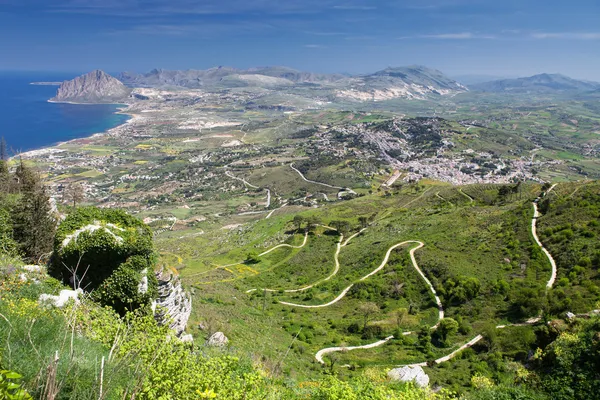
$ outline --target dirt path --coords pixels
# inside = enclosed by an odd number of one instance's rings
[[[390,340],[394,338],[394,336],[390,336],[384,339],[370,344],[359,346],[339,347],[335,347],[327,348],[320,350],[316,353],[315,357],[319,363],[324,364],[323,356],[330,353],[344,351],[348,351],[360,349],[368,349],[380,346],[386,343]]]
[[[433,294],[438,308],[438,321],[431,329],[436,329],[439,325],[440,321],[444,318],[444,312],[442,304],[434,288],[431,283],[421,270],[417,263],[414,255],[415,251],[425,246],[422,242],[413,240],[408,241],[402,242],[390,247],[381,265],[369,274],[359,280],[362,281],[377,273],[386,265],[390,255],[393,250],[398,247],[408,243],[417,243],[418,245],[409,251],[412,264],[422,278],[426,283]],[[319,363],[324,364],[323,356],[330,353],[342,351],[348,351],[360,349],[367,349],[377,347],[383,345],[395,337],[392,335],[383,340],[373,343],[361,346],[343,347],[332,347],[319,350],[314,356]],[[324,307],[334,304],[346,295],[353,285],[350,285],[335,299],[327,304],[314,306],[304,306],[291,303],[279,302],[283,304],[308,308]],[[411,331],[407,331],[402,333],[403,337],[414,333]]]
[[[462,188],[459,188],[459,192],[464,196],[469,199],[470,203],[472,204],[474,203],[474,199],[473,198],[462,191]]]
[[[252,184],[242,178],[240,178],[234,175],[229,171],[226,171],[225,174],[229,177],[236,180],[243,182],[246,186],[256,189],[260,189],[259,187]],[[271,193],[270,189],[266,188],[264,189],[267,193],[267,198],[265,207],[267,210],[270,206],[271,202]],[[238,214],[241,215],[248,215],[251,213],[241,213],[243,214]],[[260,212],[256,212],[254,213],[258,213]]]
[[[337,186],[335,186],[320,182],[310,180],[305,177],[302,172],[297,169],[293,166],[293,163],[291,163],[290,166],[293,170],[297,172],[304,181],[315,184],[320,185],[331,188],[343,190],[347,188],[345,188]]]
[[[347,246],[350,241],[354,238],[361,234],[367,228],[363,228],[358,232],[354,234],[347,239],[343,242],[344,237],[341,233],[337,244],[336,245],[336,250],[334,254],[334,269],[332,273],[327,277],[312,284],[298,289],[291,289],[283,290],[283,292],[288,293],[294,293],[304,291],[309,289],[321,283],[329,280],[335,276],[339,272],[340,266],[339,259],[339,255],[342,247]],[[270,289],[260,289],[267,292],[277,292],[280,290]],[[245,293],[249,293],[258,290],[256,289],[250,289]],[[334,230],[336,229],[326,226],[322,226],[330,230]],[[285,304],[283,301],[279,303]]]
[[[435,192],[436,197],[437,197],[443,201],[444,202],[446,202],[452,206],[454,206],[454,204],[448,200],[443,197],[439,194],[441,192],[437,192],[436,194]]]
[[[553,190],[556,185],[557,184],[553,184],[547,192],[544,193],[533,202],[534,214],[531,224],[531,228],[532,234],[537,245],[539,246],[546,256],[551,265],[552,271],[551,276],[546,285],[547,290],[548,289],[552,288],[555,282],[557,274],[557,268],[556,263],[551,254],[543,245],[539,238],[537,234],[537,220],[540,215],[537,204],[540,199],[544,197]]]

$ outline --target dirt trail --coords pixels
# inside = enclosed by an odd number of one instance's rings
[[[236,180],[243,182],[246,186],[256,189],[260,189],[260,187],[254,185],[242,178],[240,178],[234,175],[229,171],[226,171],[225,174],[229,177]],[[265,207],[267,210],[270,206],[271,202],[271,193],[270,189],[266,188],[264,189],[267,193],[267,198]],[[238,214],[241,215],[248,215],[251,213],[241,213],[243,214]],[[260,212],[256,212],[254,213],[258,213]]]
[[[459,192],[464,196],[469,199],[470,203],[474,203],[474,199],[470,196],[462,191],[462,188],[459,188]]]
[[[409,252],[412,264],[422,278],[426,283],[433,294],[438,308],[438,322],[430,329],[436,329],[439,325],[440,321],[444,318],[444,312],[442,304],[432,284],[424,274],[417,263],[414,255],[415,251],[425,246],[421,241],[409,240],[397,244],[389,248],[381,265],[373,271],[359,280],[362,281],[377,273],[384,268],[388,261],[392,251],[398,247],[408,243],[416,243],[419,245],[412,248]],[[392,335],[383,340],[373,343],[361,346],[343,347],[332,347],[319,350],[314,356],[319,363],[324,364],[323,356],[327,354],[335,352],[374,348],[383,345],[395,337]],[[350,285],[335,299],[327,304],[314,306],[305,306],[291,303],[279,302],[283,304],[308,308],[324,307],[334,304],[343,298],[353,285]],[[407,331],[402,333],[403,337],[414,333],[411,331]]]
[[[288,293],[294,293],[304,291],[309,289],[321,283],[329,280],[336,275],[339,271],[340,266],[339,259],[339,255],[342,247],[344,247],[354,238],[361,234],[366,228],[363,228],[358,232],[349,237],[344,243],[343,241],[344,237],[341,233],[338,243],[336,245],[336,250],[334,254],[334,269],[332,273],[327,277],[312,284],[298,289],[291,289],[283,290],[283,292]],[[277,292],[280,290],[270,289],[260,289],[267,292]],[[258,290],[256,289],[251,289],[245,293],[249,293]],[[336,229],[326,226],[322,226],[330,230],[334,230]],[[286,304],[285,302],[281,302],[279,303]]]
[[[311,180],[307,179],[303,174],[303,173],[293,166],[293,163],[291,163],[290,166],[293,170],[297,172],[304,181],[315,184],[320,185],[331,188],[336,189],[344,190],[345,188],[324,183]]]
[[[546,285],[547,290],[548,289],[552,288],[555,282],[557,274],[557,268],[556,263],[551,254],[543,245],[539,238],[537,234],[537,220],[540,215],[537,204],[540,199],[544,197],[553,190],[556,185],[556,183],[550,187],[548,191],[544,193],[533,202],[534,214],[531,223],[531,228],[532,234],[536,243],[541,249],[544,253],[549,261],[552,269],[551,276]]]

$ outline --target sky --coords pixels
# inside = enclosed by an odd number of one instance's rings
[[[85,72],[98,68],[112,73],[123,71],[145,72],[154,68],[173,69],[204,69],[221,65],[243,68],[262,66],[283,65],[301,70],[319,72],[368,73],[389,67],[419,64],[438,69],[449,75],[529,76],[538,73],[562,73],[575,78],[600,81],[600,0],[286,0],[0,0],[0,70],[21,70]]]

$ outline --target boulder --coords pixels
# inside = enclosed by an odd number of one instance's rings
[[[407,366],[399,368],[393,369],[388,372],[388,376],[392,381],[413,382],[420,387],[425,387],[429,385],[429,376],[426,374],[421,366]]]
[[[206,345],[214,347],[222,347],[228,344],[229,340],[222,332],[216,332],[207,340]]]
[[[193,343],[193,336],[190,334],[185,334],[187,335],[182,335],[180,338],[181,341],[185,343]]]
[[[83,293],[83,290],[79,289],[75,290],[61,290],[58,296],[47,294],[41,294],[39,297],[38,302],[42,304],[50,304],[56,307],[61,308],[65,306],[71,299],[76,303],[80,302],[78,296]]]

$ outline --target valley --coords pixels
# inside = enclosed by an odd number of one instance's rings
[[[102,134],[18,155],[40,170],[59,213],[68,211],[71,204],[123,209],[151,227],[159,267],[178,275],[191,297],[192,308],[186,331],[195,345],[212,355],[229,354],[248,359],[269,376],[311,386],[325,374],[348,380],[370,374],[380,377],[396,367],[419,366],[429,377],[431,387],[463,394],[473,391],[473,376],[484,376],[500,384],[510,384],[554,322],[569,313],[583,314],[599,308],[597,223],[600,169],[600,118],[591,93],[550,92],[546,87],[532,95],[505,89],[509,84],[531,88],[528,83],[503,81],[476,91],[424,67],[406,67],[358,77],[307,75],[274,69],[261,70],[153,71],[144,75],[121,75],[128,87],[122,112],[132,117],[127,123]],[[220,331],[229,340],[226,348],[209,348],[204,342]],[[531,85],[548,84],[536,77]],[[563,210],[574,209],[571,219]]]

